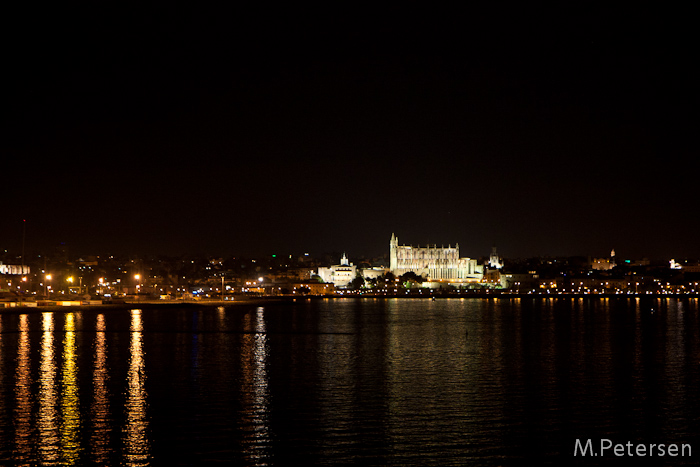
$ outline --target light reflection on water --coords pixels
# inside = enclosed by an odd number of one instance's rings
[[[243,400],[243,426],[245,441],[244,447],[247,460],[254,465],[266,465],[270,462],[269,453],[269,447],[270,439],[268,413],[269,396],[267,367],[268,351],[264,307],[258,307],[253,318],[252,312],[244,315],[244,329],[254,328],[254,332],[248,332],[242,336],[241,363],[242,371],[241,386],[241,393]]]
[[[130,347],[130,360],[127,381],[128,389],[127,400],[125,404],[126,414],[126,424],[123,434],[124,452],[127,466],[143,466],[149,464],[150,446],[148,437],[147,396],[144,385],[146,376],[143,346],[143,328],[141,310],[131,310]]]
[[[31,344],[29,330],[29,318],[27,314],[22,314],[19,318],[19,339],[16,364],[16,378],[15,382],[16,402],[16,407],[14,416],[15,434],[15,460],[21,462],[25,462],[31,459],[31,418],[32,414],[31,371],[31,363],[30,358]]]
[[[657,442],[689,442],[698,447],[697,422],[700,418],[700,331],[697,299],[571,299],[525,300],[326,300],[263,307],[189,308],[0,314],[0,464],[55,465],[197,465],[201,464],[248,465],[344,464],[407,465],[523,464],[546,457],[549,465],[570,461],[574,436]]]
[[[80,452],[79,432],[81,424],[78,378],[78,368],[76,350],[75,313],[67,313],[65,317],[63,347],[63,356],[61,390],[61,409],[62,419],[60,429],[61,460],[64,465],[72,465],[78,463]]]
[[[56,372],[54,349],[54,313],[44,312],[42,316],[42,330],[40,371],[39,380],[40,384],[39,391],[39,414],[37,423],[39,432],[39,457],[44,465],[57,465],[60,459],[59,440],[59,421],[57,409]]]
[[[107,465],[109,458],[109,443],[111,432],[111,424],[109,394],[107,382],[109,376],[107,362],[106,324],[104,314],[99,314],[96,318],[96,327],[94,347],[93,390],[93,399],[90,411],[91,417],[91,433],[90,444],[92,461],[99,465]]]
[[[5,369],[4,346],[4,338],[3,333],[4,329],[3,316],[0,312],[0,401],[4,401],[6,395],[5,382],[2,376],[6,373]],[[7,434],[6,424],[9,418],[4,404],[0,404],[2,406],[0,412],[0,439],[9,439],[9,434]],[[0,453],[0,460],[5,451],[4,448]]]
[[[84,332],[81,313],[44,312],[40,314],[25,314],[15,315],[17,333],[5,328],[8,317],[0,316],[0,464],[6,461],[22,465],[83,465],[87,463],[98,465],[108,465],[118,458],[111,438],[115,422],[110,399],[113,395],[109,388],[111,368],[108,363],[107,325],[104,313],[95,317],[94,340],[88,341],[92,348],[90,353],[84,353],[78,338]],[[126,399],[124,403],[124,422],[122,428],[123,459],[120,463],[126,465],[149,465],[151,460],[147,410],[147,395],[144,384],[146,372],[143,345],[143,327],[140,310],[130,310],[128,369],[126,373]],[[13,376],[11,385],[5,372],[8,351],[17,353],[13,359]],[[16,343],[11,349],[6,346],[7,336],[16,337]],[[86,392],[84,398],[89,401],[89,409],[81,406],[81,390]],[[38,349],[32,349],[34,332],[40,335]],[[13,395],[13,402],[6,406],[5,393]],[[89,375],[80,369],[90,370],[91,380],[80,378]],[[33,360],[36,365],[36,380],[33,379]]]

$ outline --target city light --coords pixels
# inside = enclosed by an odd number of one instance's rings
[[[355,266],[343,255],[342,260],[324,264],[307,255],[276,254],[275,259],[284,258],[284,262],[271,261],[272,255],[259,258],[188,260],[179,263],[188,267],[180,268],[176,261],[161,269],[162,259],[156,263],[132,259],[120,262],[113,257],[105,257],[104,264],[97,260],[88,262],[82,260],[51,265],[52,274],[40,267],[32,275],[30,266],[18,267],[2,264],[3,281],[7,277],[5,289],[13,292],[9,302],[23,302],[23,306],[45,305],[53,294],[78,295],[80,301],[94,303],[119,301],[232,299],[239,294],[249,294],[257,297],[294,295],[317,296],[392,296],[417,297],[435,294],[446,296],[488,296],[553,294],[560,295],[647,295],[678,296],[699,294],[696,276],[700,271],[700,263],[696,260],[683,260],[668,262],[631,261],[621,260],[610,269],[598,270],[590,260],[573,266],[568,258],[532,259],[517,265],[517,272],[510,268],[515,262],[500,258],[501,269],[489,268],[488,262],[482,258],[473,276],[465,277],[445,261],[443,271],[436,271],[437,263],[401,263],[401,268],[391,269],[389,262],[377,267]],[[406,246],[401,253],[408,251],[445,255],[453,250],[431,246],[428,250]],[[58,278],[65,283],[62,290],[52,290],[51,281]],[[129,271],[139,270],[128,279]]]

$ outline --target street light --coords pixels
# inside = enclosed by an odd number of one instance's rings
[[[138,299],[138,295],[140,288],[140,284],[139,282],[141,277],[140,274],[136,274],[135,273],[134,278],[136,282],[135,288],[135,292],[137,296],[137,301]]]
[[[47,281],[50,281],[52,277],[50,274],[46,274],[45,277],[44,286],[45,290],[45,294],[44,294],[48,299],[47,288]]]

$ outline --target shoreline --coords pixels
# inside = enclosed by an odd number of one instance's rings
[[[166,301],[157,300],[127,301],[120,303],[99,303],[71,302],[67,304],[39,304],[35,302],[0,302],[0,313],[25,312],[85,310],[115,310],[141,308],[148,309],[176,307],[174,308],[211,307],[223,307],[247,305],[251,306],[281,303],[290,303],[332,299],[348,300],[367,299],[417,299],[421,300],[456,299],[501,299],[505,300],[529,298],[534,299],[665,299],[700,299],[700,294],[562,294],[475,293],[469,294],[449,293],[451,294],[416,295],[410,294],[401,295],[395,294],[329,295],[285,296],[269,296],[240,298],[236,300],[206,300]]]

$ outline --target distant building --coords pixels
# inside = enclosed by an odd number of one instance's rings
[[[0,274],[11,275],[26,275],[30,273],[30,267],[26,265],[12,265],[4,264],[0,261]]]
[[[672,259],[670,261],[670,269],[679,269],[685,272],[700,272],[700,263],[694,264],[688,264],[688,261],[684,261],[683,263],[679,263]]]
[[[363,279],[368,280],[376,279],[384,275],[391,270],[387,269],[389,268],[375,267],[370,268],[364,268],[360,269],[360,275]]]
[[[459,258],[459,245],[438,248],[437,245],[421,247],[419,246],[399,245],[398,237],[392,234],[390,241],[390,270],[394,275],[399,276],[408,272],[412,272],[428,279],[428,281],[469,282],[479,282],[483,276],[483,266],[477,264],[477,259]]]
[[[99,264],[99,257],[95,256],[89,256],[86,258],[79,258],[77,263],[81,266],[89,267],[98,266]]]
[[[269,274],[270,279],[274,282],[283,282],[291,280],[298,280],[303,281],[310,280],[315,271],[311,268],[302,268],[298,267],[296,268],[288,268],[287,270],[272,274]]]
[[[502,285],[502,275],[499,269],[487,269],[484,273],[482,281],[484,283],[490,284],[494,286]]]
[[[333,283],[336,288],[347,288],[357,276],[357,270],[356,266],[349,262],[344,252],[339,265],[334,265],[330,267],[318,267],[318,274],[325,283]]]
[[[596,270],[608,270],[612,269],[616,267],[615,256],[615,251],[614,248],[611,252],[610,257],[606,258],[593,258],[591,261],[591,269]]]
[[[321,283],[314,281],[299,281],[290,283],[291,288],[290,292],[293,294],[298,294],[302,295],[306,294],[313,295],[329,295],[335,293],[335,285],[331,283]]]
[[[502,259],[498,256],[496,247],[494,246],[488,262],[488,266],[495,269],[500,269],[504,266],[503,265]]]

